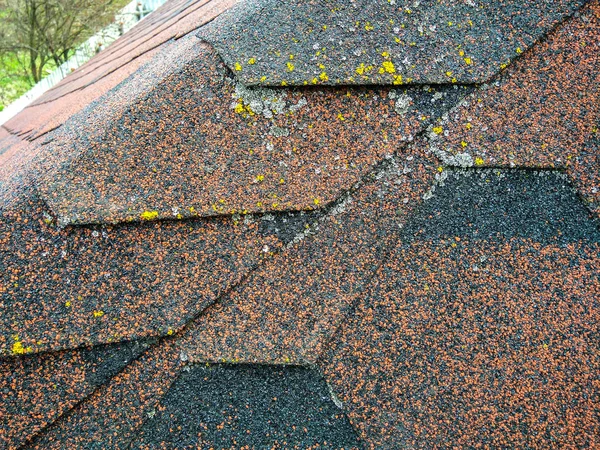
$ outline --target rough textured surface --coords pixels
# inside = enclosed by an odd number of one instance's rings
[[[299,367],[274,368],[262,366],[193,365],[184,370],[161,401],[156,413],[145,423],[131,448],[136,449],[176,448],[181,449],[204,448],[282,448],[307,449],[311,448],[348,449],[360,448],[356,436],[347,419],[335,404],[325,382],[317,371]]]
[[[477,446],[542,448],[551,445],[583,448],[598,445],[599,427],[598,414],[600,359],[599,349],[600,233],[562,175],[515,172],[473,171],[466,174],[450,175],[405,229],[400,240],[374,278],[373,286],[357,307],[320,364],[338,396],[348,408],[351,422],[372,448],[393,447]]]
[[[314,209],[331,202],[369,171],[384,155],[391,154],[429,123],[435,111],[452,104],[468,91],[461,87],[394,89],[377,90],[364,88],[356,89],[298,90],[250,89],[235,83],[215,53],[201,44],[186,43],[180,57],[173,58],[167,72],[147,95],[130,102],[126,109],[109,96],[105,102],[117,104],[115,110],[107,108],[98,119],[111,118],[104,131],[91,139],[85,130],[89,122],[79,123],[84,130],[73,144],[69,159],[48,173],[38,187],[60,224],[116,222],[168,218],[285,210]],[[141,82],[154,79],[151,74],[131,80],[131,88],[122,85],[121,90],[127,92]]]
[[[350,2],[320,2],[313,0],[290,1],[272,0],[249,0],[236,5],[200,32],[199,36],[215,46],[229,67],[244,84],[282,85],[345,84],[469,83],[486,81],[540,38],[556,24],[575,11],[585,1],[541,0],[521,2],[513,0],[455,1],[357,0]]]
[[[72,351],[26,356],[0,360],[0,447],[5,448],[18,448],[58,417],[91,394],[94,390],[119,372],[145,350],[150,343],[142,341],[85,348]]]
[[[475,165],[490,166],[566,168],[587,204],[598,213],[600,201],[600,152],[599,148],[600,104],[600,5],[596,0],[583,8],[576,17],[569,21],[507,70],[500,80],[487,88],[474,92],[459,109],[444,122],[435,125],[439,134],[431,132],[432,145],[441,156],[468,153]]]
[[[341,324],[370,281],[385,254],[398,238],[401,228],[414,208],[419,204],[438,174],[435,159],[419,157],[420,150],[412,149],[388,160],[364,186],[335,205],[324,219],[307,229],[304,238],[262,265],[231,293],[210,308],[196,321],[188,339],[182,340],[180,348],[193,361],[212,361],[299,364],[313,363]]]
[[[600,447],[600,330],[600,227],[581,201],[597,211],[599,162],[598,109],[598,0],[569,15],[582,2],[535,1],[371,3],[358,20],[402,10],[395,50],[380,48],[387,29],[373,18],[353,57],[342,59],[352,40],[324,41],[320,37],[343,36],[341,16],[365,2],[323,3],[297,2],[299,9],[280,14],[287,2],[272,3],[269,33],[260,45],[306,25],[296,15],[326,9],[328,21],[294,43],[303,54],[276,54],[228,68],[228,50],[201,42],[194,31],[232,4],[233,0],[173,0],[0,129],[0,447],[50,449],[239,446],[232,441],[262,447],[266,436],[281,447],[357,447],[346,420],[359,434],[360,444],[375,448],[496,447]],[[306,86],[248,87],[239,78],[274,63],[273,76],[317,69],[317,84],[337,83],[331,74],[356,57],[376,61],[347,86]],[[239,11],[216,20],[211,28],[230,38],[240,31]],[[488,85],[464,87],[452,82],[480,80],[498,72],[514,55],[520,58]],[[206,369],[206,361],[263,363],[261,367],[234,365]],[[441,79],[438,86],[393,86],[402,73],[402,83]],[[332,389],[310,371],[292,366],[320,367]],[[283,429],[281,421],[298,420],[310,426]],[[124,342],[153,336],[140,347]],[[251,32],[230,44],[253,39]],[[537,166],[559,170],[538,173]],[[563,17],[566,21],[542,38]],[[462,171],[448,166],[475,166]]]
[[[139,358],[129,365],[124,370],[59,421],[56,422],[34,440],[28,448],[41,449],[57,449],[64,450],[88,448],[117,449],[127,448],[136,437],[136,432],[153,413],[158,403],[177,377],[183,366],[178,354],[174,353],[172,343],[168,340],[164,340],[159,344],[149,349]]]
[[[133,225],[57,229],[51,222],[43,204],[33,196],[0,213],[0,264],[5,268],[0,274],[0,293],[2,297],[0,320],[0,345],[2,353],[14,353],[14,335],[18,335],[25,352],[53,350],[173,333],[201,311],[283,243],[273,233],[261,234],[259,220],[242,220],[236,223],[231,217],[206,220],[169,221]]]

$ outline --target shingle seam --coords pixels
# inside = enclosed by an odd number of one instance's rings
[[[407,147],[412,147],[413,144],[408,143],[398,147],[391,156],[382,159],[371,168],[371,170],[349,188],[339,195],[338,198],[324,206],[320,209],[321,213],[311,227],[298,233],[296,238],[292,240],[278,253],[282,253],[294,246],[300,240],[304,239],[307,235],[314,234],[312,230],[318,230],[320,224],[324,222],[337,212],[336,210],[352,199],[353,195],[368,184],[376,182],[379,176],[385,173],[393,167],[392,161],[396,158],[400,158],[399,151]],[[348,312],[341,317],[339,323],[335,325],[335,330],[325,342],[323,349],[314,360],[309,360],[302,357],[298,360],[303,364],[294,363],[294,364],[312,368],[316,368],[319,360],[325,350],[327,342],[331,342],[336,334],[343,324],[343,319],[349,317],[360,300],[360,295],[356,296]],[[223,299],[226,298],[229,292],[233,292],[237,287],[243,285],[256,269],[248,273],[240,282],[221,295],[216,301],[199,313],[195,320],[213,308]],[[383,257],[369,278],[368,283],[369,287],[371,282],[385,258]],[[223,361],[204,359],[200,359],[197,361],[212,363],[218,363]],[[415,140],[418,140],[426,131],[425,129],[415,134]],[[287,363],[271,363],[274,365],[291,365]],[[392,248],[385,251],[383,255],[388,255]],[[190,320],[185,326],[193,325]],[[363,292],[369,288],[364,287]],[[461,103],[461,99],[456,103]]]
[[[51,103],[68,95],[82,90],[87,88],[115,72],[126,66],[130,63],[143,56],[172,41],[177,40],[173,37],[169,37],[169,38],[156,44],[156,45],[133,57],[117,67],[103,74],[86,84],[80,87],[61,94],[60,95],[49,100],[39,102],[30,104],[25,108],[28,108]],[[197,31],[205,25],[203,24],[199,26],[181,36],[178,36],[179,39]],[[85,76],[109,63],[111,61],[107,61],[100,66],[98,66],[92,70],[92,72],[86,72]],[[191,14],[197,11],[193,10],[186,15],[174,23],[176,23],[185,18],[190,14]],[[157,32],[144,42],[148,41],[159,34],[161,32]],[[211,2],[209,0],[205,3],[202,3],[197,9]]]
[[[160,405],[163,400],[169,392],[174,383],[181,377],[182,371],[186,368],[185,364],[184,366],[180,366],[177,370],[178,370],[177,376],[173,377],[173,378],[168,387],[161,395],[157,397],[155,405],[156,406]],[[151,418],[148,414],[144,414],[144,418],[137,428],[136,431],[142,430],[145,425]],[[136,441],[137,435],[136,437],[133,432],[131,438],[124,448],[124,450],[129,450]]]
[[[111,380],[121,373],[130,365],[139,359],[149,350],[153,348],[161,342],[155,342],[149,346],[146,350],[141,352],[129,361],[129,363],[120,368],[113,376],[107,379],[102,383],[96,386],[88,393],[73,404],[69,409],[62,412],[34,433],[26,438],[18,448],[21,449],[30,448],[30,446],[34,445],[36,440],[49,428],[70,415],[77,407],[83,403],[100,389],[111,382]],[[57,353],[64,350],[57,350],[59,351],[43,352],[49,354]]]

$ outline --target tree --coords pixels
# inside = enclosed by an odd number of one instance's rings
[[[37,82],[43,77],[45,69],[51,61],[57,66],[67,61],[80,43],[107,24],[111,22],[121,2],[114,0],[4,0],[0,0],[0,7],[3,11],[0,17],[3,23],[0,33],[0,53],[12,53],[17,59],[22,60],[33,82]]]

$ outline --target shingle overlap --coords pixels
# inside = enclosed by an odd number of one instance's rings
[[[401,238],[376,275],[371,289],[361,300],[353,316],[342,327],[320,365],[335,391],[348,407],[350,420],[371,448],[392,447],[428,448],[440,446],[544,447],[548,445],[586,447],[597,445],[599,426],[597,410],[600,357],[598,345],[598,300],[600,293],[600,234],[562,175],[552,173],[490,171],[451,174],[404,230]]]
[[[581,194],[592,210],[598,211],[600,199],[600,164],[598,148],[600,117],[600,4],[595,0],[581,10],[578,15],[550,35],[547,40],[534,47],[511,67],[494,83],[473,93],[466,100],[464,105],[451,114],[446,122],[439,124],[440,133],[431,133],[433,147],[442,158],[459,153],[469,153],[472,163],[479,166],[530,167],[563,168],[572,176]]]

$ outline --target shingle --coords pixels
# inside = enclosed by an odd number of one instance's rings
[[[544,447],[573,445],[580,448],[596,445],[599,431],[598,411],[599,353],[598,303],[600,282],[600,233],[562,175],[499,171],[474,171],[450,174],[404,229],[402,238],[386,258],[369,291],[331,345],[327,356],[319,363],[340,399],[348,409],[349,419],[372,448],[391,447],[430,448],[438,446]]]
[[[46,175],[39,185],[44,199],[62,224],[117,222],[140,220],[146,211],[156,218],[172,217],[173,208],[183,217],[206,216],[248,212],[313,209],[331,202],[369,171],[384,155],[393,153],[427,124],[438,104],[454,102],[466,89],[457,87],[374,90],[370,88],[313,90],[250,89],[236,83],[216,54],[204,45],[187,39],[168,51],[169,63],[162,72],[149,67],[121,85],[118,92],[104,98],[102,111],[90,109],[88,115],[81,115],[69,125],[76,134],[66,161]],[[153,88],[138,96],[136,90],[149,83]]]
[[[146,224],[126,224],[112,227],[58,228],[52,225],[46,206],[31,193],[0,212],[0,264],[3,268],[0,277],[3,312],[0,316],[0,344],[2,353],[12,353],[13,336],[18,335],[23,346],[33,352],[71,348],[87,344],[97,344],[172,333],[196,315],[259,263],[270,252],[283,245],[273,232],[262,233],[256,220],[236,223],[230,217],[210,220],[165,221]]]
[[[78,350],[25,356],[5,359],[0,362],[0,438],[1,448],[17,448],[24,444],[44,428],[85,398],[121,370],[147,348],[148,343],[141,341],[79,349]]]
[[[200,37],[213,44],[232,71],[245,85],[366,84],[444,83],[472,83],[485,81],[542,37],[556,24],[574,12],[584,1],[541,0],[533,1],[495,0],[454,2],[450,1],[384,1],[360,0],[334,3],[313,1],[248,0],[237,5],[200,31]]]
[[[295,428],[292,438],[342,437],[353,448],[355,441],[339,404],[368,447],[461,446],[597,446],[600,373],[598,319],[600,233],[562,171],[449,169],[448,165],[559,167],[578,183],[578,193],[588,201],[597,194],[598,141],[597,62],[598,0],[568,18],[583,1],[497,2],[374,4],[360,10],[359,27],[341,44],[320,39],[344,34],[340,27],[361,1],[335,5],[336,11],[315,2],[251,2],[209,24],[216,49],[196,38],[194,31],[233,3],[229,0],[207,1],[181,0],[169,3],[17,116],[8,127],[22,137],[0,135],[0,340],[4,354],[0,389],[21,393],[2,397],[0,408],[10,409],[1,439],[15,447],[36,435],[31,446],[42,449],[161,447],[222,443],[219,439],[265,438],[256,424],[288,437],[281,427],[295,419],[311,426]],[[276,77],[293,75],[298,83],[315,68],[318,86],[284,88]],[[304,28],[306,14],[323,21],[309,34],[286,41],[292,27]],[[130,353],[123,341],[158,335],[151,347]],[[480,83],[522,54],[516,62],[485,86],[451,86],[452,82]],[[271,89],[240,84],[264,71]],[[401,72],[405,83],[444,82],[443,86],[389,86]],[[206,361],[257,362],[267,366],[206,366]],[[268,52],[237,62],[232,55],[253,48]],[[402,12],[397,33],[389,23],[388,7]],[[389,31],[406,43],[382,48]],[[361,62],[377,68],[351,81]],[[242,29],[254,21],[262,42]],[[518,158],[507,157],[495,144],[509,146]],[[467,105],[454,106],[477,88]],[[282,447],[309,445],[288,439]],[[315,373],[319,367],[333,390]]]
[[[155,414],[145,422],[131,448],[137,449],[176,448],[180,449],[221,448],[358,449],[360,445],[353,430],[344,414],[336,405],[324,380],[316,370],[300,367],[278,367],[235,365],[191,365],[182,372],[158,405]]]
[[[600,199],[600,166],[598,146],[600,117],[600,3],[594,0],[542,42],[533,48],[505,72],[497,82],[472,94],[463,106],[450,116],[447,122],[439,124],[441,134],[432,133],[432,145],[442,157],[465,152],[477,166],[487,166],[564,168],[573,178],[580,192],[592,210],[598,211]]]
[[[46,450],[55,449],[65,450],[87,448],[118,449],[126,448],[137,436],[138,430],[153,413],[160,400],[168,391],[183,367],[183,363],[169,341],[162,341],[161,345],[157,345],[149,349],[108,383],[102,386],[87,399],[58,421],[46,429],[44,433],[37,436],[28,448],[42,449]]]

